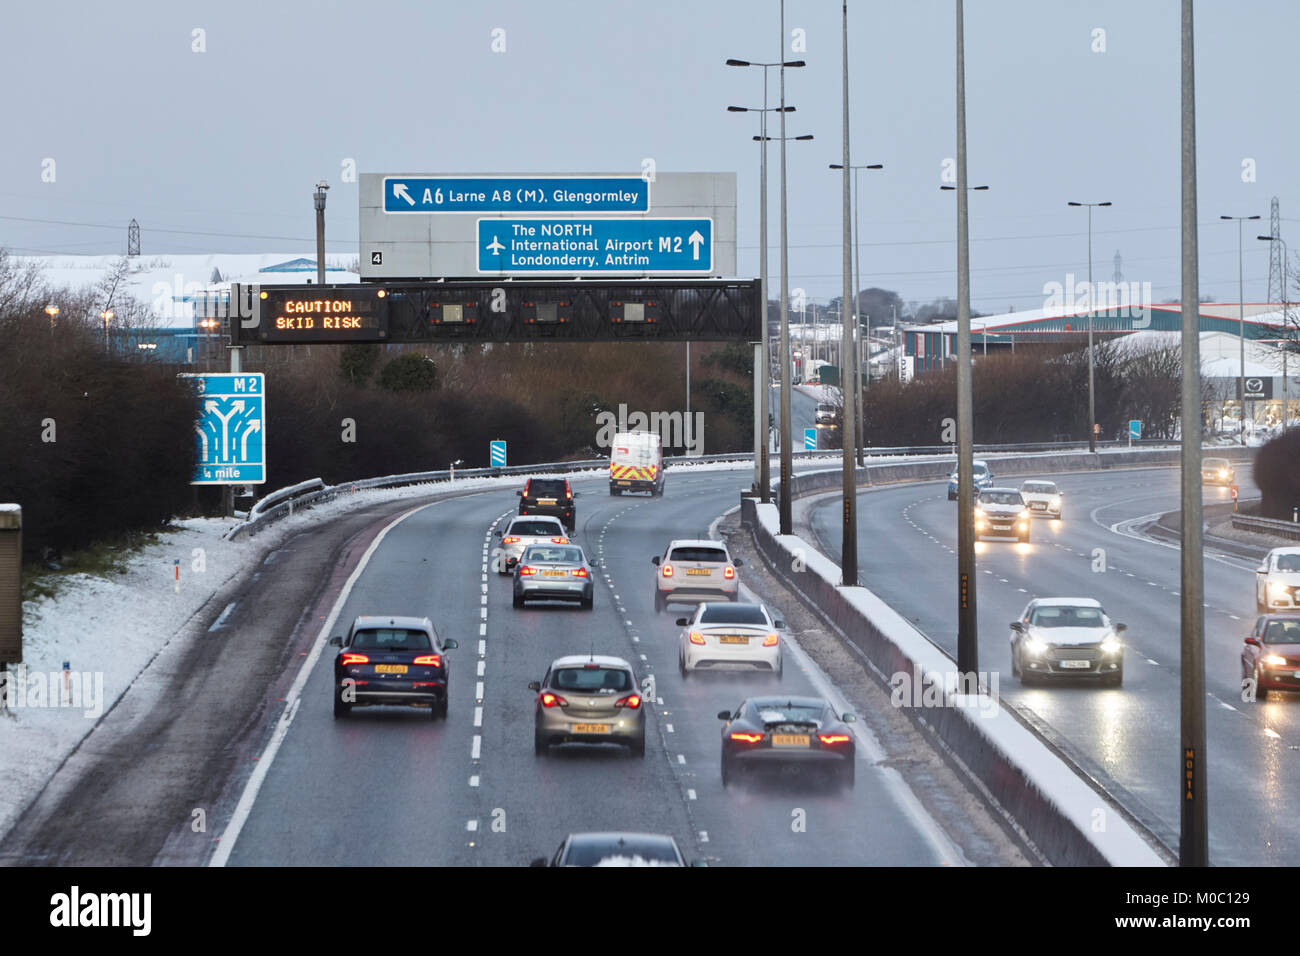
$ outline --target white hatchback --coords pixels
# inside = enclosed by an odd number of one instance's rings
[[[707,602],[699,605],[691,618],[679,618],[676,623],[682,628],[679,639],[679,671],[683,679],[696,670],[735,670],[769,672],[780,677],[783,671],[781,639],[779,633],[785,626],[784,622],[773,618],[764,605],[726,602]]]
[[[1061,503],[1062,493],[1054,482],[1045,480],[1027,480],[1020,486],[1020,493],[1032,516],[1045,516],[1057,519],[1061,518]]]
[[[1300,608],[1300,547],[1290,546],[1272,549],[1256,572],[1256,598],[1257,610],[1262,613],[1274,610],[1290,610]]]

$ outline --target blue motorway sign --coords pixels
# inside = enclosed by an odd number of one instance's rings
[[[198,468],[191,485],[231,484],[257,484],[266,482],[264,374],[260,373],[216,373],[212,374],[181,374],[179,378],[191,380],[200,401],[200,417],[196,424],[199,458]]]
[[[569,274],[605,273],[666,274],[712,273],[713,258],[713,220],[708,218],[562,219],[538,219],[479,219],[478,224],[478,272],[483,273],[543,272]]]
[[[649,183],[638,176],[618,177],[401,177],[393,176],[384,178],[384,212],[389,213],[595,213],[603,212],[642,213],[650,210]]]
[[[804,428],[804,450],[817,450],[818,446],[817,428]]]
[[[505,467],[507,464],[507,442],[504,440],[492,440],[490,443],[490,463],[492,467]]]
[[[1129,426],[1129,436],[1130,440],[1141,440],[1141,420],[1130,420],[1128,424]]]

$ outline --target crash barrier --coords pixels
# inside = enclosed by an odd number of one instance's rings
[[[957,681],[956,662],[866,587],[840,587],[841,569],[797,536],[780,535],[777,507],[744,497],[741,507],[742,521],[771,570],[817,614],[862,652],[880,678],[891,685],[892,699],[905,699],[907,716],[1002,809],[1027,842],[1048,862],[1055,865],[1163,866],[1173,862],[1173,854],[1105,792],[1089,784],[1078,768],[998,700],[995,693],[970,693]]]
[[[1286,539],[1300,541],[1300,523],[1249,515],[1234,514],[1231,519],[1232,527],[1236,529],[1272,535]]]

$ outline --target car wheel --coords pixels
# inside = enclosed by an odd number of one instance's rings
[[[957,495],[955,493],[949,492],[947,496],[949,501],[956,500]]]
[[[1011,676],[1018,678],[1022,675],[1021,674],[1018,658],[1016,651],[1013,649],[1011,656]]]
[[[1257,664],[1253,672],[1255,688],[1255,701],[1260,702],[1265,701],[1268,696],[1268,690],[1261,685],[1260,672]]]
[[[654,597],[655,612],[662,613],[666,607],[666,601],[664,593],[656,589]]]
[[[438,716],[443,720],[447,719],[449,707],[449,696],[444,696],[439,702],[437,706]]]
[[[721,782],[724,789],[730,786],[732,782],[733,773],[730,766],[730,763],[725,753],[724,753],[721,759]]]
[[[549,746],[541,736],[535,730],[534,741],[534,752],[535,756],[545,756],[548,754]]]
[[[591,597],[584,597],[581,601],[581,609],[585,611],[589,611],[593,609],[594,603],[594,595]]]
[[[346,717],[350,714],[353,704],[343,701],[341,691],[336,690],[333,696],[333,716],[336,718]]]
[[[513,596],[513,608],[523,608],[525,605],[524,597],[520,594],[516,593]]]
[[[1020,543],[1030,543],[1030,535],[1028,531],[1019,536]]]
[[[845,766],[841,769],[837,777],[839,785],[844,789],[853,789],[855,784],[855,760],[850,759],[845,762]]]
[[[641,736],[631,743],[629,746],[630,753],[633,757],[644,758],[645,754],[645,737],[643,732]]]
[[[685,665],[684,657],[679,654],[679,673],[682,680],[685,681],[688,677],[689,672]]]

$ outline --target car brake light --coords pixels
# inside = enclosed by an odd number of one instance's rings
[[[662,567],[662,576],[667,578],[673,576],[673,567],[669,564],[664,564]]]
[[[763,646],[768,647],[777,645],[778,641],[778,635],[775,633],[769,633],[764,639]]]
[[[764,735],[760,733],[732,732],[729,737],[733,740],[748,743],[757,743],[761,741]]]
[[[369,663],[369,659],[367,655],[356,653],[344,653],[341,663],[344,666]]]
[[[566,479],[565,485],[566,491],[566,498],[572,499],[573,494],[571,489]]]
[[[568,538],[564,537],[553,537],[551,540],[552,543],[561,544],[565,544],[569,543]]]
[[[849,742],[850,736],[843,734],[818,734],[819,740],[825,745],[830,745]]]
[[[520,566],[519,570],[519,574],[523,576],[535,575],[537,573],[537,569],[529,566]]]
[[[549,692],[545,692],[540,695],[540,699],[543,706],[548,708],[556,706],[568,706],[567,700],[562,697]]]
[[[518,543],[521,539],[517,536],[507,536],[503,538],[503,543],[507,544]]]
[[[584,568],[578,568],[574,569],[570,572],[572,576],[583,578],[588,577],[588,571]]]
[[[638,709],[641,704],[641,698],[636,694],[631,694],[617,701],[615,705],[618,708]]]
[[[730,580],[735,578],[735,568],[729,565],[724,570],[724,579]]]
[[[691,631],[688,636],[690,643],[698,645],[703,645],[706,643],[702,634],[697,631]]]
[[[415,665],[422,665],[440,667],[442,663],[441,655],[437,654],[431,654],[418,656],[411,662]]]

